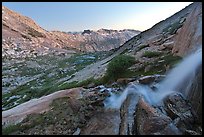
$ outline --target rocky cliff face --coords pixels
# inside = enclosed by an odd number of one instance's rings
[[[190,14],[188,15],[184,24],[182,28],[181,26],[181,29],[179,29],[174,41],[175,41],[172,52],[178,55],[182,56],[186,55],[193,50],[194,50],[198,47],[202,46],[202,7],[201,3],[195,3],[192,8],[193,8]]]
[[[142,32],[138,35],[132,38],[121,46],[120,48],[131,50],[129,52],[133,54],[137,52],[137,48],[142,45],[149,45],[149,47],[161,47],[158,49],[162,50],[166,48],[169,48],[173,54],[180,56],[184,56],[191,52],[195,50],[196,48],[197,47],[202,45],[202,31],[201,33],[202,27],[202,6],[200,2],[196,2],[192,4],[191,4],[185,8],[180,11],[176,13],[172,16],[156,24],[151,28],[147,30]]]
[[[197,48],[202,47],[202,7],[201,3],[194,3],[193,6],[193,8],[190,14],[188,15],[184,24],[178,31],[177,35],[175,37],[175,43],[174,43],[172,52],[177,55],[184,56],[185,56],[196,50]],[[198,115],[201,122],[202,123],[202,98],[202,66],[201,64],[196,72],[194,79],[192,79],[192,85],[189,85],[190,87],[186,93],[187,98],[191,101],[193,107]]]
[[[90,30],[85,30],[81,33],[72,34],[70,33],[64,33],[64,34],[61,32],[52,32],[60,38],[65,38],[67,39],[64,39],[68,41],[70,46],[74,48],[78,49],[81,51],[87,51],[91,52],[98,51],[106,51],[117,48],[118,47],[126,41],[141,32],[134,30],[113,30],[101,29],[96,31]]]
[[[2,57],[12,57],[14,58],[41,55],[44,55],[49,53],[60,54],[71,54],[82,51],[88,52],[97,51],[107,51],[118,47],[126,41],[132,37],[140,33],[139,31],[131,30],[119,30],[121,31],[113,30],[109,30],[103,29],[96,31],[88,31],[91,33],[87,33],[85,30],[83,33],[75,33],[77,34],[54,31],[47,31],[38,25],[31,19],[27,17],[21,15],[3,6],[2,7]]]
[[[200,122],[202,126],[202,65],[200,65],[198,69],[197,68],[196,73],[194,79],[192,79],[192,82],[189,89],[188,90],[186,94],[187,97],[190,101],[191,102],[194,109],[198,115],[199,122]]]

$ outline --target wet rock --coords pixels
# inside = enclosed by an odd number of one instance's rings
[[[104,85],[100,85],[95,88],[96,89],[102,89],[106,87]]]
[[[155,82],[159,82],[163,80],[165,77],[165,75],[156,74],[154,75],[155,77]]]
[[[134,118],[135,108],[138,101],[138,96],[134,94],[129,94],[121,106],[120,111],[120,118],[121,120],[119,130],[119,135],[133,135],[131,131],[132,131],[134,122]]]
[[[134,134],[143,135],[177,135],[181,134],[181,133],[177,127],[173,124],[171,118],[158,111],[154,108],[148,104],[142,99],[144,98],[140,98],[136,109],[135,118],[134,128],[133,132]]]
[[[153,81],[157,78],[156,77],[152,75],[150,76],[146,76],[139,78],[138,82],[139,80],[139,83],[144,84],[149,84],[153,82],[155,82]]]
[[[167,113],[169,117],[171,117],[174,121],[174,122],[179,129],[183,132],[188,129],[197,129],[197,127],[195,126],[198,121],[197,122],[197,117],[194,110],[193,109],[189,102],[183,97],[181,93],[174,93],[176,94],[172,94],[166,97],[164,101],[164,106]]]
[[[116,82],[113,82],[111,85],[111,87],[117,88],[121,86]]]
[[[108,90],[107,91],[105,87],[104,89],[102,85],[101,88],[103,89],[100,89],[100,87],[92,88],[94,89],[89,90],[89,92],[85,93],[84,96],[85,100],[86,100],[88,101],[90,105],[96,107],[94,106],[99,106],[103,107],[104,106],[103,101],[106,100],[104,99],[110,95],[110,94]]]
[[[185,130],[185,135],[203,135],[199,133],[192,130]]]
[[[75,135],[79,135],[81,131],[80,127],[79,129],[78,127],[77,130],[72,134]]]
[[[196,70],[196,74],[193,80],[192,79],[192,84],[190,88],[187,89],[189,90],[182,90],[186,92],[182,93],[187,96],[187,98],[190,102],[193,108],[198,116],[198,118],[201,126],[202,124],[202,115],[203,117],[202,112],[202,84],[203,86],[202,81],[202,63],[199,68]]]
[[[164,103],[166,111],[171,118],[174,119],[178,117],[187,117],[192,118],[191,120],[193,123],[193,115],[192,111],[193,111],[190,104],[185,100],[181,93],[174,93],[176,94],[172,94],[165,98]]]

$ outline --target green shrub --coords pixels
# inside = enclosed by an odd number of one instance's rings
[[[6,127],[3,127],[2,125],[2,135],[8,135],[13,132],[18,131],[20,128],[19,129],[20,125],[18,124],[16,125],[10,125]]]
[[[120,77],[120,75],[124,73],[128,68],[128,67],[132,66],[135,62],[135,61],[134,57],[127,55],[119,55],[115,57],[110,61],[110,62],[107,67],[107,70],[105,78],[107,80],[108,78],[112,79],[116,80],[115,79]]]
[[[143,57],[148,57],[148,58],[160,56],[162,53],[160,52],[146,51],[145,51],[143,55]]]
[[[171,55],[167,55],[162,58],[163,59],[165,64],[168,65],[170,65],[170,68],[173,67],[182,60],[182,57],[173,55],[169,54]]]

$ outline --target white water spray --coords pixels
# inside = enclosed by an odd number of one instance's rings
[[[183,81],[188,80],[192,81],[192,78],[189,78],[193,76],[194,78],[196,68],[202,63],[202,48],[199,48],[196,52],[188,56],[179,64],[173,69],[172,69],[166,77],[160,84],[158,91],[157,92],[158,94],[157,99],[159,100],[155,102],[161,101],[161,100],[165,97],[170,94],[176,91],[176,89],[181,85]],[[186,86],[188,86],[187,84]]]
[[[137,84],[138,85],[133,84],[129,85],[123,92],[121,95],[116,95],[118,94],[111,93],[111,96],[106,99],[104,103],[106,108],[112,108],[119,109],[129,94],[138,94],[143,96],[144,98],[149,104],[156,105],[160,104],[165,97],[170,94],[174,92],[179,85],[190,76],[192,77],[192,74],[194,77],[194,73],[196,69],[202,62],[202,48],[199,48],[197,51],[189,56],[188,56],[179,64],[173,69],[172,69],[166,77],[162,82],[158,84],[159,86],[157,91],[152,91],[152,90],[149,86],[145,85]],[[192,80],[191,78],[188,80]]]
[[[154,93],[150,87],[146,85],[136,84],[138,85],[132,84],[130,84],[123,92],[121,95],[115,94],[111,92],[110,91],[111,96],[106,99],[104,103],[105,107],[108,108],[112,108],[119,109],[129,94],[134,94],[143,95],[145,99],[148,103],[151,103],[152,102],[151,98],[151,94],[153,94]]]

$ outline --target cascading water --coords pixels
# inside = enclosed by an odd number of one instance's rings
[[[151,99],[151,94],[153,94],[154,93],[151,88],[146,85],[137,84],[137,85],[134,84],[130,84],[123,92],[121,95],[115,94],[111,92],[111,96],[107,98],[104,102],[105,107],[109,108],[113,108],[118,109],[120,108],[122,104],[125,100],[129,94],[134,94],[143,95],[146,101],[150,103],[152,102]]]
[[[197,51],[189,56],[188,56],[176,67],[171,71],[170,72],[162,82],[161,82],[157,92],[158,94],[157,98],[159,99],[157,100],[162,100],[165,96],[173,92],[173,91],[177,91],[177,88],[178,90],[180,84],[187,79],[190,79],[187,82],[186,86],[190,85],[189,84],[189,82],[191,82],[193,77],[195,76],[195,71],[198,66],[202,63],[202,48],[199,48]]]
[[[199,48],[196,52],[185,58],[184,59],[184,60],[168,73],[166,77],[162,82],[158,83],[157,91],[152,91],[152,90],[149,86],[140,84],[131,84],[125,89],[121,95],[116,95],[118,94],[111,93],[111,96],[107,98],[104,102],[105,107],[119,109],[124,101],[130,93],[131,94],[137,94],[142,95],[147,102],[152,105],[161,105],[163,99],[168,95],[172,93],[177,91],[180,84],[187,79],[187,83],[186,87],[187,87],[194,76],[194,72],[199,65],[202,64],[202,48]]]

